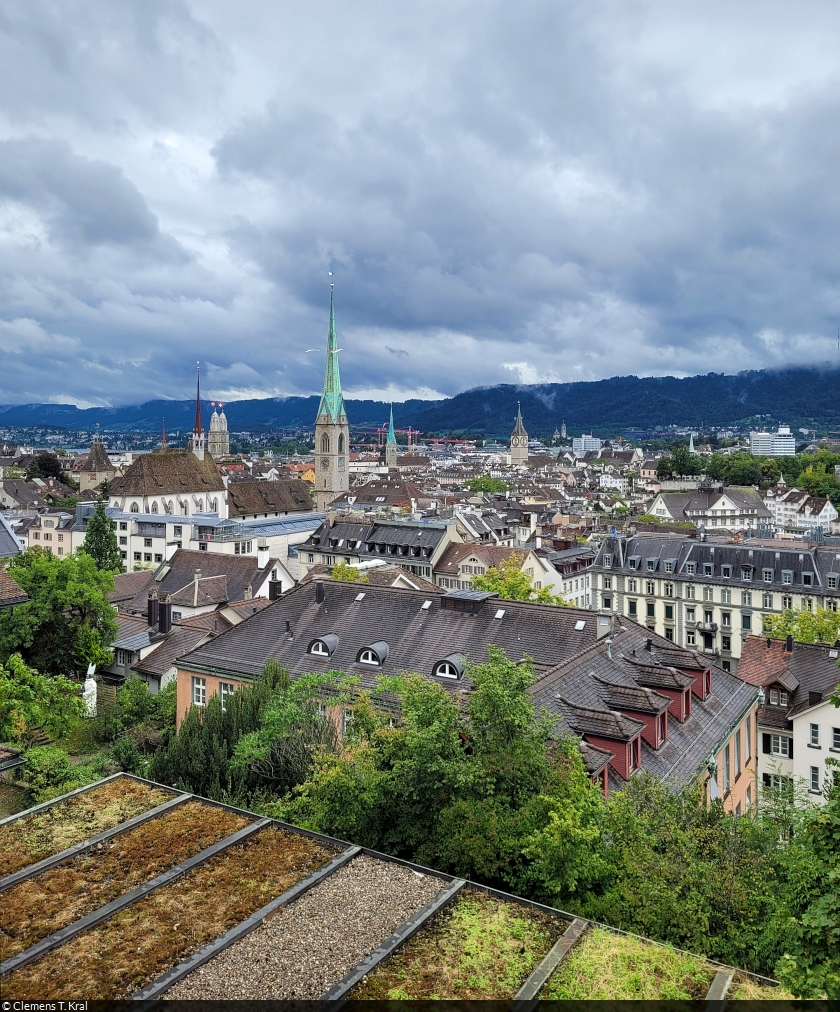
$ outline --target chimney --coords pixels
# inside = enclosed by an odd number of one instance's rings
[[[270,559],[270,552],[267,543],[263,538],[258,543],[257,562],[258,568],[261,570],[265,568],[269,563]]]
[[[244,594],[244,599],[249,600],[253,598],[253,591],[252,584],[249,582],[246,587]]]
[[[652,652],[652,639],[648,638],[646,641],[645,648],[648,652]]]
[[[194,573],[194,596],[193,607],[197,606],[198,602],[199,586],[201,578],[201,569],[196,569]]]
[[[324,587],[322,581],[316,581],[315,592],[315,600],[316,604],[321,604],[324,600]]]
[[[286,628],[285,629],[286,635],[289,640],[292,640],[294,637],[291,627],[291,622],[287,619],[285,623]]]
[[[167,634],[171,631],[172,623],[172,607],[169,595],[165,595],[163,599],[159,602],[159,608],[158,631],[163,634]]]
[[[157,626],[159,621],[159,604],[158,600],[157,589],[154,588],[149,592],[147,604],[147,620],[149,627]]]
[[[165,555],[165,559],[167,562],[170,561],[178,549],[178,544],[174,542],[166,544]]]
[[[792,635],[787,635],[785,643],[785,652],[792,653],[793,649],[794,639]]]

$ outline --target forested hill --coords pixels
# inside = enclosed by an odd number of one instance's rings
[[[488,435],[509,435],[520,401],[527,430],[533,435],[550,435],[564,419],[570,432],[591,431],[608,436],[629,427],[651,430],[658,425],[726,425],[768,414],[769,420],[822,430],[840,430],[840,370],[793,369],[778,371],[751,371],[734,375],[712,374],[681,379],[670,377],[616,377],[600,381],[522,386],[508,385],[470,390],[441,401],[412,400],[393,406],[396,426],[411,426],[425,432],[482,432]],[[0,407],[0,425],[36,426],[41,425],[90,430],[97,422],[106,431],[158,431],[164,416],[168,432],[191,430],[194,417],[194,401],[153,401],[133,407],[78,409],[71,405],[40,404]],[[224,405],[231,431],[312,426],[319,400],[318,396],[242,400]],[[383,402],[347,400],[351,425],[378,425],[386,422],[389,406]],[[210,408],[205,405],[205,426],[209,423]]]

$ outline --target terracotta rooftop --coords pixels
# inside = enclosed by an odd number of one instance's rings
[[[212,457],[207,453],[202,461],[190,451],[143,454],[130,466],[122,476],[115,478],[111,484],[111,493],[118,496],[133,495],[141,496],[169,495],[198,492],[224,491],[224,485]]]
[[[228,504],[230,517],[280,512],[284,513],[288,512],[311,511],[313,507],[309,484],[299,479],[279,479],[275,480],[231,481],[228,486]]]
[[[11,606],[24,603],[29,600],[26,593],[1,565],[0,567],[0,608],[11,607]]]

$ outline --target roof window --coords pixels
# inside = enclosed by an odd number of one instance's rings
[[[575,624],[575,631],[581,631],[585,628],[586,622],[585,620],[578,620]]]
[[[365,592],[359,592],[354,599],[355,602],[360,602],[366,597]]]
[[[435,665],[433,669],[432,674],[437,677],[449,679],[460,679],[464,673],[465,667],[465,657],[461,654],[451,654]]]
[[[425,600],[421,606],[421,610],[429,610],[432,604],[432,600]]]
[[[379,641],[361,649],[357,655],[356,662],[360,664],[372,666],[382,666],[389,653],[389,647],[387,643],[383,641]]]
[[[338,645],[338,637],[334,634],[328,634],[320,638],[314,640],[308,645],[307,653],[313,656],[322,657],[331,657]]]
[[[505,609],[498,609],[495,614],[494,617],[495,620],[500,620],[504,617],[505,613]]]

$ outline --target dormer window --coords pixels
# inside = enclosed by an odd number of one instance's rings
[[[803,585],[809,587],[813,585],[813,573],[802,573],[802,579]]]
[[[686,563],[685,570],[688,575],[694,575],[696,570],[696,563],[692,561]]]
[[[613,554],[605,554],[603,558],[603,564],[605,568],[611,568],[613,561]]]
[[[464,659],[463,655],[457,654],[452,654],[442,660],[435,665],[432,672],[434,676],[447,679],[456,680],[461,678],[465,669]]]
[[[703,563],[703,575],[709,576],[713,575],[713,564],[709,563]]]
[[[338,645],[338,637],[334,634],[328,634],[312,641],[307,649],[307,653],[315,657],[328,658],[333,654]]]
[[[721,568],[721,577],[726,578],[731,578],[732,574],[732,567],[729,565],[723,565]]]
[[[369,666],[381,666],[387,657],[389,652],[388,644],[383,641],[379,641],[361,649],[358,654],[356,660],[357,663]]]
[[[741,567],[741,579],[745,581],[752,581],[752,567],[748,566]]]
[[[632,570],[638,570],[641,561],[639,556],[633,556],[628,559],[629,565]]]
[[[647,571],[655,571],[658,559],[647,559]]]
[[[776,688],[771,688],[769,691],[769,700],[771,705],[788,707],[788,695],[787,691]]]

